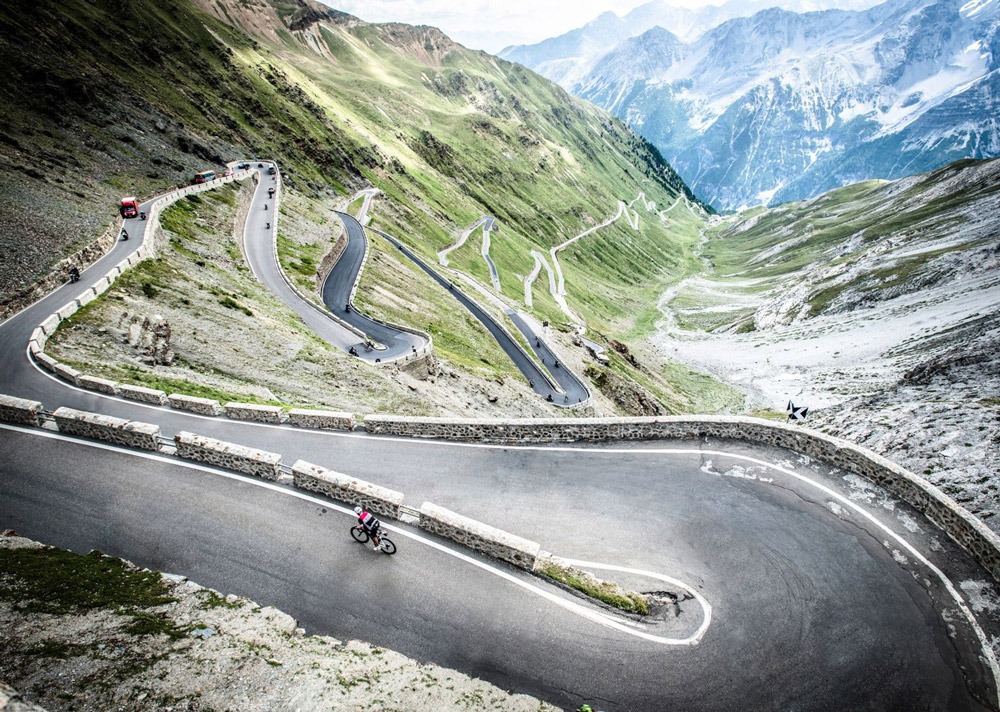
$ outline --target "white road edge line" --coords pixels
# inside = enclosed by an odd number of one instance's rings
[[[701,640],[711,621],[711,607],[687,585],[663,575],[601,564],[587,564],[594,567],[638,573],[666,581],[675,582],[686,590],[695,594],[705,613],[703,623],[693,635],[682,639],[661,637],[637,630],[606,614],[566,599],[479,560],[424,537],[388,524],[383,524],[390,531],[435,549],[504,579],[568,611],[594,623],[652,642],[665,645],[695,645]],[[154,453],[138,451],[109,444],[71,438],[57,432],[20,427],[0,422],[0,428],[37,436],[49,438],[179,466],[239,481],[325,507],[329,509],[354,516],[353,510],[316,497],[265,481]]]

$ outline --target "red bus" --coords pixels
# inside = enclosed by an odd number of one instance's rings
[[[135,218],[139,213],[139,205],[136,197],[126,197],[121,199],[119,209],[120,215],[124,218]]]

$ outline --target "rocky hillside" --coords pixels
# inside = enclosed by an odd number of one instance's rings
[[[812,408],[808,424],[859,443],[928,478],[1000,531],[1000,484],[995,477],[1000,463],[1000,206],[1000,159],[982,162],[961,162],[928,174],[892,182],[871,182],[833,191],[815,199],[726,218],[707,231],[703,252],[706,270],[678,285],[663,298],[665,318],[654,347],[664,354],[699,365],[742,388],[757,405],[780,411],[789,401]]]

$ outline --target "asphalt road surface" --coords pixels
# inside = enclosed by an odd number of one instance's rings
[[[138,245],[134,240],[118,243],[95,269],[0,325],[0,392],[40,400],[50,411],[62,405],[159,424],[166,436],[185,430],[280,453],[287,464],[299,458],[404,492],[411,506],[429,501],[533,540],[557,555],[581,561],[596,574],[645,591],[672,591],[686,598],[656,621],[638,623],[613,615],[533,576],[402,525],[394,525],[399,553],[387,558],[349,539],[353,516],[340,506],[291,489],[182,463],[84,443],[43,431],[0,426],[0,528],[82,552],[93,548],[286,610],[311,632],[365,640],[573,708],[585,701],[607,710],[976,710],[997,708],[995,662],[985,641],[1000,636],[999,605],[987,574],[922,516],[864,482],[784,451],[732,442],[672,441],[568,447],[496,447],[304,430],[203,417],[83,391],[57,380],[30,362],[25,346],[34,327]],[[691,588],[711,609],[684,593]]]

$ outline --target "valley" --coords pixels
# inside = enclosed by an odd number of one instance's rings
[[[661,356],[705,368],[719,379],[739,386],[757,406],[781,410],[789,400],[812,409],[808,425],[866,446],[924,476],[996,529],[1000,502],[994,477],[1000,461],[997,397],[1000,392],[1000,359],[996,357],[1000,328],[1000,225],[996,206],[1000,187],[1000,160],[951,167],[890,183],[873,182],[833,191],[813,200],[722,219],[705,231],[705,273],[679,283],[662,297],[665,317],[649,347]]]
[[[1,393],[0,416],[41,403],[38,421],[0,424],[0,528],[83,553],[94,548],[179,576],[170,585],[212,598],[183,577],[217,589],[250,614],[218,618],[220,638],[202,646],[198,601],[186,599],[182,629],[152,645],[156,630],[124,638],[117,618],[100,629],[118,647],[140,649],[171,684],[160,686],[109,664],[97,686],[76,660],[101,668],[109,658],[104,648],[58,647],[60,619],[39,623],[0,590],[0,614],[22,653],[0,670],[56,706],[74,697],[51,678],[69,674],[78,688],[112,688],[117,703],[143,709],[151,693],[203,710],[226,704],[226,687],[237,684],[247,710],[295,702],[318,706],[331,689],[351,704],[425,704],[465,710],[503,703],[528,710],[600,700],[611,710],[823,708],[838,694],[851,706],[997,709],[1000,538],[1000,160],[951,149],[989,143],[990,125],[965,125],[934,149],[896,135],[899,170],[891,180],[809,177],[824,138],[786,146],[791,171],[811,187],[798,194],[763,166],[764,141],[740,148],[739,171],[710,157],[689,186],[648,136],[520,65],[460,46],[434,27],[367,23],[310,0],[43,0],[0,10],[0,56],[9,68],[0,109],[0,267]],[[674,602],[652,620],[624,618],[537,574],[550,549],[616,582]],[[389,526],[401,543],[401,555],[372,564],[345,536],[352,507],[345,494],[398,493]],[[60,406],[160,431],[156,453],[144,454],[71,435],[50,413]],[[356,328],[342,341],[325,337],[260,275],[261,254],[281,267],[279,277],[316,313],[360,313],[391,325],[360,355],[369,335]],[[182,461],[180,441],[192,432],[278,459],[273,478]],[[118,243],[120,196],[148,199],[249,159],[252,167],[174,203]],[[976,21],[938,47],[978,37],[968,56],[985,57],[996,38],[993,0],[955,10]],[[291,464],[305,461],[352,482],[345,490],[304,492]],[[655,70],[642,88],[591,77],[592,100],[633,101],[660,81]],[[662,31],[615,59],[679,57],[687,51]],[[349,233],[366,244],[357,278],[326,281],[344,253]],[[483,529],[533,552],[512,562],[480,547]],[[267,656],[243,630],[258,628],[261,609],[289,630],[266,633]],[[451,537],[427,525],[433,501],[463,523]],[[931,12],[915,0],[893,38],[902,42]],[[305,426],[288,418],[294,408],[341,419],[343,426]],[[84,296],[65,277],[78,267],[88,288],[107,272],[107,289]],[[695,587],[701,617],[697,637],[659,635],[691,626]],[[741,180],[704,192],[697,181],[715,171]],[[759,18],[724,24],[734,36],[758,36]],[[118,269],[140,239],[156,254]],[[243,422],[239,411],[267,406],[273,421]],[[312,681],[299,698],[281,662]],[[789,403],[810,409],[805,423],[783,423]],[[371,671],[385,651],[395,667],[383,680]],[[704,669],[719,670],[718,689],[705,696]],[[656,116],[679,130],[687,119],[671,109]],[[608,107],[636,126],[638,113],[617,102]],[[122,395],[122,388],[152,389],[151,402]],[[397,326],[416,338],[386,350]],[[728,126],[745,130],[751,119],[735,110]],[[793,38],[803,26],[779,12]],[[716,45],[712,61],[733,59]],[[127,22],[127,36],[104,31]]]

